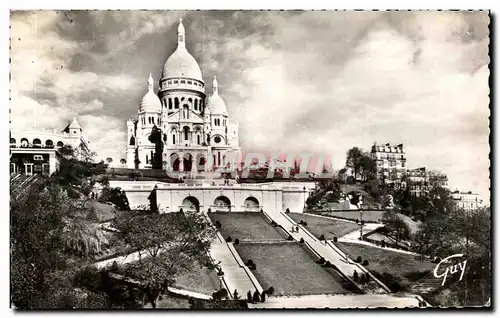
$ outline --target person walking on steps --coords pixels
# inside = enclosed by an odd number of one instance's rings
[[[233,298],[236,300],[240,299],[239,298],[239,295],[237,290],[236,288],[233,294]]]

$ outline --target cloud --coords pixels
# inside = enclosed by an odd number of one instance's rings
[[[240,122],[240,144],[246,151],[321,152],[330,155],[335,169],[344,165],[346,150],[354,145],[368,150],[373,142],[405,143],[409,167],[425,166],[447,172],[452,186],[477,191],[489,197],[488,93],[488,70],[489,19],[486,12],[413,12],[199,11],[89,11],[43,12],[12,15],[11,87],[17,94],[12,124],[33,117],[33,108],[54,116],[39,121],[47,124],[77,116],[85,116],[92,144],[102,152],[118,161],[124,154],[126,118],[135,117],[141,99],[146,91],[146,80],[150,71],[157,80],[164,62],[176,47],[177,19],[183,16],[188,49],[199,63],[210,94],[211,78],[217,74],[220,94],[225,99],[231,118]]]

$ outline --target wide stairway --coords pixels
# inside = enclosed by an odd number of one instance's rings
[[[410,286],[409,291],[413,293],[421,294],[425,294],[433,291],[441,287],[442,282],[442,278],[437,278],[433,276],[433,273],[429,273],[423,278],[419,280],[414,284]]]
[[[226,243],[216,243],[214,242],[211,246],[210,252],[212,256],[217,262],[220,261],[220,265],[224,273],[224,279],[231,295],[236,288],[240,296],[244,296],[249,291],[254,292],[256,288],[251,281],[249,277],[243,268],[239,265]]]

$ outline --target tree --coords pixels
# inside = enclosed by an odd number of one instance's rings
[[[140,259],[138,263],[130,267],[129,273],[142,281],[147,286],[146,293],[150,302],[156,307],[155,300],[161,290],[175,279],[175,274],[187,269],[195,263],[205,264],[209,261],[208,251],[215,232],[204,216],[196,213],[179,213],[145,214],[137,214],[115,222],[115,227],[121,231],[124,241],[140,253]]]
[[[387,230],[395,236],[396,246],[401,239],[408,239],[411,233],[408,225],[398,214],[392,211],[386,211],[383,216],[382,222]]]
[[[363,181],[366,182],[371,179],[375,179],[376,177],[376,166],[375,162],[371,158],[369,154],[365,153],[364,153],[360,159],[360,163],[359,163],[361,170]]]
[[[122,165],[123,165],[127,163],[126,159],[122,158],[121,157],[120,162]]]
[[[50,295],[50,285],[48,281],[50,273],[62,265],[61,253],[59,249],[60,243],[60,235],[64,228],[63,217],[69,209],[67,197],[59,186],[53,185],[46,188],[48,183],[44,182],[35,187],[31,188],[22,196],[11,196],[11,206],[10,210],[11,222],[10,226],[11,234],[11,303],[18,308],[25,309],[43,308],[44,304]]]
[[[107,157],[109,158],[106,158],[106,162],[109,164],[110,164],[114,161],[113,160],[111,157]]]
[[[352,169],[354,173],[354,177],[356,181],[358,176],[362,168],[362,163],[363,153],[361,149],[357,147],[352,147],[354,148],[349,149],[347,153],[346,162],[346,167],[348,167]]]
[[[416,252],[428,255],[438,256],[444,258],[456,254],[464,254],[467,261],[467,268],[463,279],[438,289],[435,300],[445,304],[452,299],[461,306],[485,305],[490,297],[491,279],[491,211],[490,207],[481,208],[474,211],[467,211],[454,207],[446,213],[436,214],[424,222],[414,238],[412,245]]]
[[[152,159],[152,165],[153,169],[162,169],[162,163],[163,147],[162,134],[160,129],[155,125],[154,125],[148,138],[148,139],[151,143],[155,144],[155,150],[154,155]]]

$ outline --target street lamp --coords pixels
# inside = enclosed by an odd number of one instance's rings
[[[305,213],[306,209],[306,188],[305,186],[303,187],[304,193],[304,201],[303,210]]]

